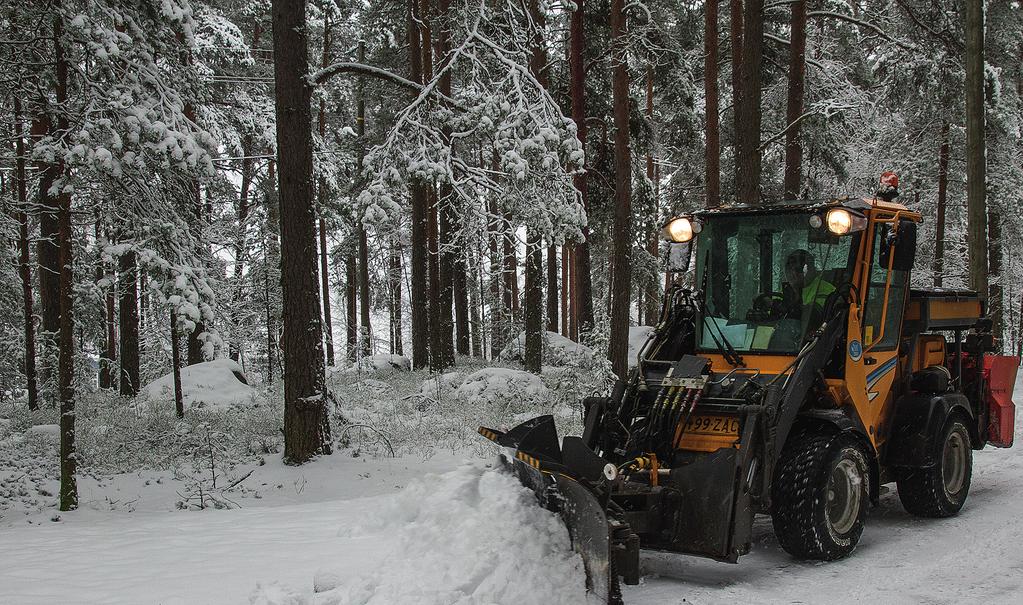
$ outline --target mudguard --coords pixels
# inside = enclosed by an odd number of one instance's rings
[[[931,446],[953,410],[959,410],[972,420],[973,416],[967,397],[961,393],[954,392],[937,395],[912,393],[901,398],[894,405],[895,412],[889,438],[884,451],[883,464],[887,466],[924,468],[936,465],[935,448]]]

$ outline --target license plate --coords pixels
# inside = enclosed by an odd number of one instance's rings
[[[685,428],[685,434],[702,435],[731,435],[736,436],[739,434],[740,422],[738,418],[726,416],[695,416],[690,418]]]

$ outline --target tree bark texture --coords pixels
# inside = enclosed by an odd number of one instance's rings
[[[525,268],[525,293],[524,316],[525,339],[524,348],[524,367],[526,371],[539,374],[542,366],[542,347],[543,343],[542,324],[543,300],[542,289],[542,261],[541,250],[542,238],[530,228],[527,237]]]
[[[74,338],[73,293],[74,284],[73,265],[73,242],[70,193],[63,192],[57,197],[58,211],[59,325],[58,384],[60,416],[59,424],[60,436],[60,476],[59,507],[62,512],[78,508],[78,497],[76,477],[75,414],[74,359],[75,355]],[[55,94],[58,108],[64,108],[67,99],[68,65],[64,55],[62,18],[57,16],[53,24],[55,80]],[[65,114],[59,113],[56,122],[58,135],[67,132],[69,127]],[[66,168],[62,160],[58,160],[55,173],[58,179],[64,176]]]
[[[398,355],[404,355],[403,343],[402,275],[402,254],[400,244],[396,241],[391,244],[389,260],[389,279],[391,307],[391,333],[392,353]]]
[[[993,208],[989,208],[987,220],[988,226],[988,268],[989,272],[988,305],[988,312],[992,322],[992,331],[996,351],[1003,351],[1004,314],[1003,291],[1001,280],[1003,254],[1002,245],[1002,228],[1000,212]]]
[[[984,27],[984,0],[972,0],[965,2],[965,73],[966,154],[968,236],[968,247],[970,288],[982,294],[988,294],[988,243],[987,238],[985,117],[984,86],[984,58],[985,50]]]
[[[308,36],[304,0],[272,0],[276,118],[280,191],[281,249],[281,275],[284,332],[285,462],[293,464],[301,464],[320,454],[330,454],[332,449],[325,384],[322,326],[320,318],[320,285],[317,280],[316,216],[314,208],[311,97],[311,87],[306,77],[308,69]]]
[[[720,135],[718,81],[718,0],[707,0],[705,7],[705,37],[704,44],[705,50],[704,73],[706,135],[705,163],[706,203],[707,208],[719,206],[721,193],[720,170]]]
[[[346,336],[347,354],[349,361],[355,361],[358,356],[358,279],[357,254],[355,250],[345,256],[345,290],[346,312]]]
[[[24,329],[24,367],[29,410],[38,410],[38,388],[36,370],[36,352],[35,325],[32,276],[30,252],[26,164],[26,153],[24,143],[21,100],[15,95],[14,100],[14,112],[17,194],[18,206],[16,214],[19,227],[18,246],[19,259],[18,264],[19,274],[22,284],[22,298]]]
[[[178,418],[184,418],[183,396],[181,383],[180,362],[179,337],[176,312],[172,308],[170,315],[171,357],[174,387],[175,409]]]
[[[577,134],[585,152],[587,134],[585,89],[585,73],[584,54],[585,44],[584,21],[584,0],[576,0],[576,10],[572,12],[570,23],[570,83],[572,118],[577,127]],[[590,238],[589,226],[584,226],[582,230],[583,240],[574,246],[575,265],[572,291],[574,295],[571,306],[575,320],[571,338],[578,341],[582,335],[592,330],[594,323],[594,316],[589,242]],[[589,212],[588,203],[587,176],[585,172],[573,176],[575,186],[580,193],[581,202],[585,210]]]
[[[429,271],[427,241],[427,232],[429,197],[429,192],[427,184],[415,179],[411,186],[411,201],[412,211],[410,263],[411,283],[410,292],[412,335],[412,362],[414,370],[429,367],[430,326]],[[419,25],[419,0],[409,0],[408,21],[410,79],[414,82],[423,83],[422,60],[422,49],[423,43]]]
[[[39,301],[41,305],[42,316],[41,327],[45,356],[49,357],[56,343],[60,320],[59,297],[59,278],[60,272],[58,242],[58,221],[59,203],[57,195],[52,194],[50,190],[60,175],[60,165],[43,163],[39,167],[40,172],[38,194],[40,237],[37,243],[37,255],[39,286]],[[39,138],[53,134],[50,116],[42,112],[32,121],[31,134],[33,138]],[[44,381],[50,376],[51,368],[46,365],[50,362],[44,361]]]
[[[729,0],[730,26],[731,74],[732,96],[733,138],[733,145],[738,153],[738,144],[740,123],[737,109],[742,87],[743,22],[743,0]]]
[[[949,139],[949,122],[943,122],[941,132],[941,141],[939,149],[937,197],[935,254],[933,264],[933,282],[935,287],[942,287],[944,275],[944,252],[946,233],[946,206],[950,148]]]
[[[323,329],[325,347],[326,351],[327,365],[331,366],[335,365],[335,352],[333,340],[332,325],[333,324],[330,297],[329,264],[329,253],[327,243],[325,222],[321,217],[318,221],[319,253],[319,266],[320,286],[323,298],[322,303],[324,328]],[[322,181],[319,189],[321,193],[321,208],[324,201],[322,198],[324,189]]]
[[[761,152],[760,148],[761,130],[761,75],[764,26],[764,0],[745,0],[743,12],[743,33],[741,81],[736,107],[736,120],[737,124],[736,183],[737,197],[739,202],[752,205],[761,203]]]
[[[790,58],[788,80],[787,109],[786,114],[787,126],[785,140],[784,198],[789,199],[797,199],[801,198],[802,168],[802,147],[800,141],[800,121],[803,111],[805,91],[805,64],[807,13],[807,0],[796,0],[791,6],[790,49]]]
[[[557,253],[558,249],[556,245],[552,243],[547,247],[546,260],[546,310],[547,312],[546,331],[553,332],[558,332],[559,328],[559,307],[560,301],[558,276],[561,264]]]
[[[631,264],[630,256],[632,237],[631,212],[631,161],[629,127],[629,77],[627,65],[627,28],[624,10],[624,0],[611,0],[612,87],[614,124],[615,176],[615,206],[611,265],[613,272],[611,290],[612,297],[609,351],[608,355],[614,372],[621,379],[625,380],[628,370],[628,360],[627,356],[630,315]]]
[[[657,171],[652,150],[646,155],[646,175],[652,186],[653,200],[653,218],[651,222],[652,228],[647,235],[646,250],[656,268],[659,257],[660,230],[657,221],[659,214],[659,189],[656,185],[657,177]],[[647,278],[639,311],[641,315],[646,317],[646,322],[640,321],[643,325],[652,325],[659,313],[660,305],[660,294],[659,273],[655,271]],[[646,116],[652,127],[654,122],[654,97],[653,68],[648,65],[646,76]]]
[[[272,291],[270,283],[279,283],[280,251],[279,230],[280,226],[278,186],[276,175],[276,162],[271,159],[268,163],[265,191],[266,217],[265,228],[265,243],[266,249],[264,267],[266,272],[264,283],[267,329],[267,366],[269,383],[273,383],[275,368],[281,369],[279,322],[281,307],[276,291]]]
[[[118,261],[119,326],[120,350],[119,393],[125,397],[133,397],[137,395],[140,385],[139,313],[138,308],[138,268],[135,250],[128,250],[120,255]]]

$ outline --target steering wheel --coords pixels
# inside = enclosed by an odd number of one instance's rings
[[[764,292],[757,295],[753,300],[751,309],[747,315],[747,319],[751,321],[766,321],[780,319],[785,315],[784,302],[784,294],[780,292]]]

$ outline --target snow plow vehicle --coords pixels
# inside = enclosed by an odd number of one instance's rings
[[[505,432],[481,426],[479,433],[505,448],[502,458],[545,507],[561,514],[587,571],[587,590],[600,601],[620,603],[620,582],[638,583],[640,548],[694,555],[731,563],[750,551],[754,514],[770,514],[780,546],[799,559],[835,560],[852,553],[860,537],[869,504],[877,504],[883,485],[894,482],[905,510],[921,517],[948,517],[960,511],[970,489],[973,449],[1012,446],[1014,409],[1011,399],[1018,358],[995,356],[985,298],[971,291],[910,288],[920,214],[888,198],[785,202],[755,207],[738,205],[700,211],[673,219],[664,228],[679,270],[693,273],[668,288],[659,320],[627,380],[618,381],[609,396],[585,398],[583,435],[558,438],[552,416],[538,416]]]

